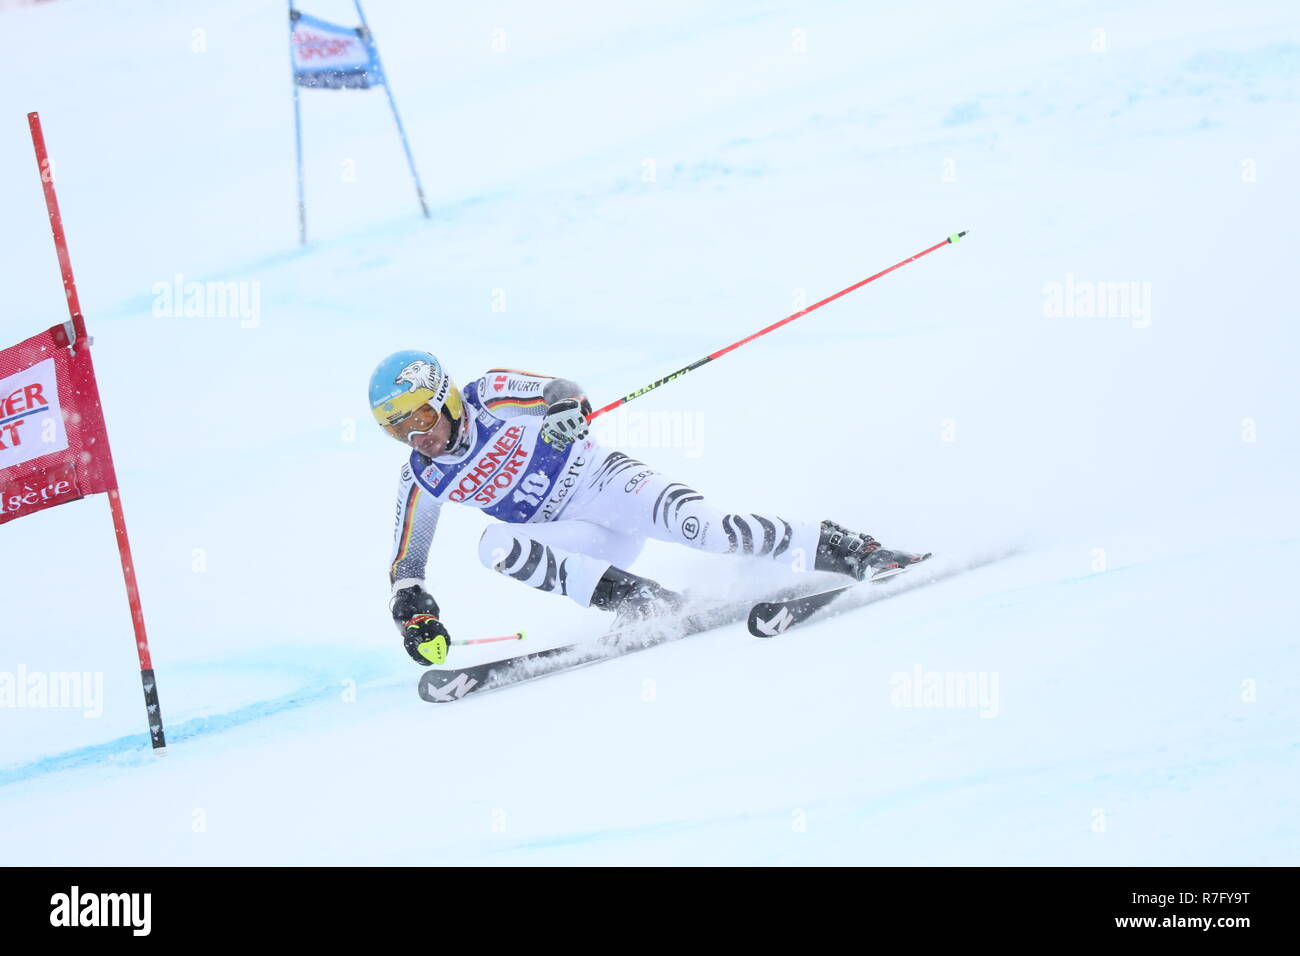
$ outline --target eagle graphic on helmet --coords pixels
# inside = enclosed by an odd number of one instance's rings
[[[395,379],[395,384],[407,383],[412,391],[418,388],[424,388],[434,392],[438,392],[442,377],[440,370],[432,364],[423,360],[418,360],[404,367]]]

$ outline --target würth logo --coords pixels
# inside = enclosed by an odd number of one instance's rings
[[[52,896],[50,922],[54,927],[130,927],[134,936],[148,936],[151,930],[151,893],[83,893],[74,884],[69,893],[59,893]]]

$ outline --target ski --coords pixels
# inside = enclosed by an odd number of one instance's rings
[[[792,598],[760,603],[752,607],[747,619],[747,625],[751,634],[758,637],[773,637],[802,621],[862,583],[878,583],[908,571],[916,565],[931,558],[932,553],[914,554],[907,552],[894,552],[901,559],[877,570],[864,582],[858,582]]]
[[[447,703],[460,700],[471,694],[513,685],[622,656],[744,620],[752,605],[752,599],[722,603],[677,617],[652,620],[609,632],[592,641],[575,643],[462,668],[436,668],[428,670],[419,678],[418,691],[420,698],[431,703]],[[793,597],[793,588],[786,593]]]
[[[913,559],[910,564],[895,564],[876,572],[864,582],[856,582],[793,598],[760,603],[752,607],[747,619],[747,626],[751,634],[758,637],[772,637],[784,632],[791,626],[801,622],[862,583],[878,583],[907,571],[914,565],[930,558],[933,554],[928,552],[922,555],[907,555]]]
[[[753,636],[763,638],[775,637],[786,632],[790,627],[803,622],[814,614],[857,586],[857,583],[825,590],[786,601],[764,602],[753,605],[747,617],[747,628]]]
[[[946,580],[957,575],[1009,557],[1016,552],[1012,551],[978,559],[973,562],[958,566],[938,567],[928,574],[912,576],[885,589],[877,590],[866,586],[880,583],[910,569],[903,568],[875,578],[796,597],[758,603],[752,606],[747,617],[747,628],[754,637],[771,638],[779,635],[817,615],[830,605],[835,604],[843,611],[863,606],[909,591]]]
[[[461,668],[432,668],[421,675],[418,685],[419,696],[429,703],[451,703],[473,694],[500,689],[612,659],[748,619],[749,632],[759,637],[773,637],[814,615],[835,601],[844,611],[943,580],[1012,555],[1014,551],[983,558],[959,567],[942,568],[924,576],[917,575],[885,589],[882,581],[898,574],[897,570],[868,581],[802,595],[793,587],[785,589],[773,600],[755,604],[750,600],[725,602],[678,617],[652,620],[607,633],[591,641],[574,643]],[[881,590],[866,587],[867,583],[881,585]]]

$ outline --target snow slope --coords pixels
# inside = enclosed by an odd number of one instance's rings
[[[42,112],[115,447],[172,747],[150,754],[106,503],[87,499],[0,528],[0,673],[74,671],[103,675],[102,715],[75,708],[0,708],[0,859],[8,863],[1297,863],[1300,524],[1293,247],[1300,16],[1287,4],[934,4],[922,9],[830,2],[636,5],[370,2],[367,9],[434,208],[422,221],[381,93],[303,93],[311,245],[296,246],[292,129],[283,7],[251,0],[63,0],[0,13],[15,82],[0,88],[0,194],[4,216],[0,343],[15,342],[66,317],[23,114]],[[377,358],[400,347],[432,348],[463,382],[496,364],[574,376],[603,403],[923,248],[961,228],[970,236],[602,420],[600,436],[736,507],[835,519],[951,563],[1017,547],[1013,558],[767,642],[735,627],[450,707],[425,705],[386,613],[386,567],[399,448],[368,424],[362,389]],[[472,559],[481,516],[447,510],[429,575],[456,638],[525,629],[534,649],[600,632],[603,616],[496,579]],[[770,582],[770,570],[651,545],[636,568],[673,585],[729,592]],[[180,277],[256,288],[257,318],[157,316],[157,292]],[[1052,287],[1137,282],[1150,312],[1097,317],[1051,314]],[[313,0],[309,13],[349,22],[349,3]],[[952,683],[968,674],[984,695],[959,700]]]

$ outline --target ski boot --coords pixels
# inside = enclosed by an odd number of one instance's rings
[[[931,553],[917,554],[903,551],[884,549],[871,535],[851,531],[831,521],[823,521],[814,566],[815,570],[845,574],[857,580],[880,580],[905,571],[911,566],[930,557]]]
[[[615,612],[615,630],[626,626],[677,613],[685,604],[684,596],[666,588],[654,581],[611,566],[597,584],[591,600],[592,606]]]

